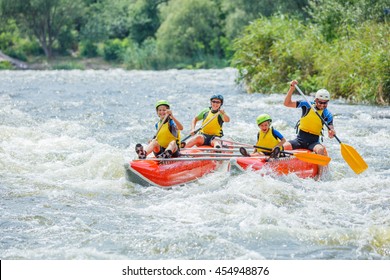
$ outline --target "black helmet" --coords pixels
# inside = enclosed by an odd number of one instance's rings
[[[219,99],[221,102],[221,106],[223,103],[224,99],[222,95],[218,94],[215,94],[211,96],[210,101],[214,99]]]

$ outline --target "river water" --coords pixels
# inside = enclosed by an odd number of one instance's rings
[[[241,87],[235,84],[236,72],[232,69],[214,70],[126,71],[122,70],[96,71],[0,71],[0,211],[0,259],[182,259],[186,260],[267,259],[283,260],[332,259],[390,259],[390,107],[351,105],[341,100],[332,101],[328,107],[335,114],[335,125],[339,138],[355,148],[370,166],[364,173],[356,176],[341,156],[339,143],[334,139],[324,138],[331,159],[330,171],[324,180],[300,179],[293,175],[281,177],[261,176],[253,171],[231,176],[223,169],[187,185],[166,190],[155,187],[145,188],[126,181],[123,164],[135,157],[134,147],[137,142],[145,143],[153,136],[156,119],[154,104],[159,99],[170,100],[175,115],[184,125],[183,135],[188,135],[191,120],[197,112],[209,105],[209,97],[216,92],[225,96],[225,109],[232,121],[224,125],[225,136],[238,142],[255,144],[257,129],[255,118],[262,113],[271,113],[274,125],[288,140],[295,136],[294,126],[301,111],[282,106],[284,94],[246,94]]]

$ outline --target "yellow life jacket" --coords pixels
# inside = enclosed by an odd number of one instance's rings
[[[262,130],[259,131],[258,136],[258,140],[256,146],[261,146],[267,148],[272,149],[281,141],[274,136],[272,127],[271,126],[265,134]],[[270,151],[268,150],[257,148],[257,152],[263,152],[269,153]]]
[[[298,128],[303,131],[311,134],[320,136],[322,131],[323,125],[322,120],[320,119],[312,108],[310,108],[310,109],[306,115],[301,118],[299,124]],[[318,114],[321,116],[323,111],[324,110],[317,110]]]
[[[222,123],[220,123],[219,118],[219,116],[218,116],[205,126],[200,132],[204,134],[210,135],[221,136],[223,135],[222,127]],[[214,113],[210,110],[207,114],[206,118],[203,119],[202,125],[206,123],[218,113],[216,112]]]
[[[166,122],[165,122],[162,126],[156,137],[158,143],[161,147],[166,148],[167,148],[170,142],[174,140],[175,140],[178,145],[180,141],[180,130],[176,130],[174,127],[170,128],[169,122],[170,124],[171,120],[170,120]],[[160,122],[159,121],[159,125],[161,125]],[[173,135],[176,134],[177,134],[177,136]]]

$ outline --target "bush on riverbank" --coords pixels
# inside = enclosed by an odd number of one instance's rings
[[[287,83],[294,78],[300,81],[303,89],[308,93],[324,87],[331,91],[335,98],[341,97],[354,102],[362,102],[390,104],[390,64],[389,25],[385,23],[365,22],[356,28],[351,28],[348,34],[328,42],[322,35],[318,25],[304,24],[300,21],[283,16],[275,16],[270,18],[262,18],[252,23],[246,30],[244,36],[236,41],[234,46],[235,50],[232,65],[240,71],[238,81],[243,82],[247,85],[248,91],[269,93],[274,92],[285,92],[288,88]]]
[[[237,67],[240,73],[239,82],[244,82],[250,92],[284,92],[289,79],[298,79],[306,92],[314,91],[320,87],[327,87],[336,96],[355,102],[390,104],[389,36],[390,8],[387,0],[282,0],[264,1],[242,0],[103,0],[99,1],[81,0],[42,1],[24,0],[0,0],[0,53],[0,60],[7,60],[11,63],[1,62],[0,68],[41,69],[99,69],[116,68],[148,70],[218,68],[230,66]],[[63,11],[56,17],[50,16],[56,11]],[[243,28],[252,22],[244,33]]]

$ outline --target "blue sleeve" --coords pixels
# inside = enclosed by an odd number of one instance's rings
[[[175,122],[171,119],[169,119],[169,126],[172,127],[176,127],[176,126]]]
[[[284,138],[282,134],[278,131],[275,129],[273,129],[273,135],[280,140]]]
[[[333,116],[331,112],[326,108],[325,109],[323,112],[322,116],[325,122],[329,125],[333,125]]]
[[[169,119],[169,126],[171,127],[172,126],[176,127],[176,125],[172,119]],[[158,121],[155,125],[156,131],[158,129],[160,121]]]
[[[305,108],[311,108],[311,106],[308,102],[301,100],[297,101],[296,100],[297,108],[307,107]]]

